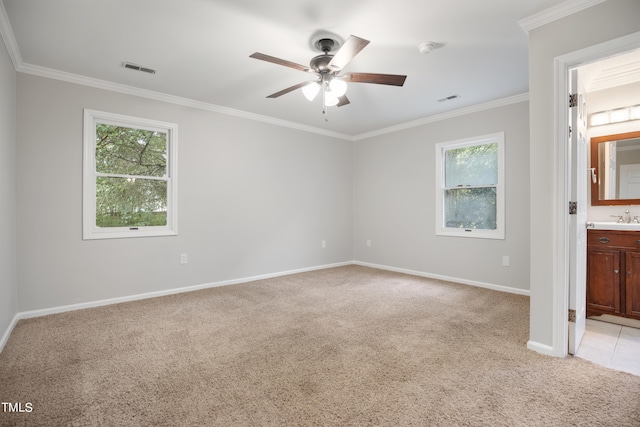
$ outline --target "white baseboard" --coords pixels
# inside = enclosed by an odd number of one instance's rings
[[[19,320],[66,312],[109,305],[139,300],[176,294],[201,290],[211,288],[237,284],[277,277],[312,271],[350,265],[354,263],[351,261],[324,265],[279,272],[223,281],[166,290],[133,295],[74,304],[21,312],[16,314],[2,337],[0,344],[0,352],[1,352],[15,326]]]
[[[446,281],[490,289],[498,291],[522,295],[530,296],[530,291],[526,290],[498,285],[470,280],[447,276],[439,275],[418,271],[376,264],[357,261],[353,264],[374,268],[408,274],[417,276]]]
[[[1,352],[15,326],[19,320],[66,312],[127,302],[175,294],[196,291],[210,288],[237,284],[306,272],[350,265],[358,265],[435,279],[453,282],[505,292],[529,296],[529,291],[525,290],[469,280],[388,266],[356,261],[344,262],[317,266],[248,277],[179,288],[100,300],[35,310],[20,312],[15,315],[0,342],[0,352]],[[547,350],[541,351],[531,348],[544,354],[548,354]]]
[[[10,335],[14,328],[20,318],[18,312],[13,318],[10,323],[5,332],[0,340],[0,354],[3,350],[5,345],[8,340]]]
[[[338,263],[273,273],[229,280],[185,287],[171,289],[121,297],[100,300],[82,303],[23,312],[18,313],[20,319],[24,319],[65,312],[108,305],[133,301],[200,290],[243,283],[259,280],[324,269],[354,264],[351,262],[344,262]]]
[[[558,357],[557,353],[552,346],[551,346],[533,341],[531,341],[531,340],[527,342],[527,349],[532,350],[547,356]]]

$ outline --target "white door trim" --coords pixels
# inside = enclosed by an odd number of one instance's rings
[[[555,186],[554,229],[555,243],[553,257],[553,317],[552,321],[553,333],[551,355],[565,358],[568,354],[569,250],[575,250],[575,242],[569,242],[568,201],[568,141],[567,134],[569,126],[568,85],[570,69],[614,55],[637,49],[640,44],[640,31],[619,38],[556,57],[554,63],[554,178]]]

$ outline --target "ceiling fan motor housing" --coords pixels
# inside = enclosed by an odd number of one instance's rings
[[[333,58],[334,55],[324,54],[314,57],[310,62],[310,66],[315,72],[320,73],[326,73],[332,71],[329,66],[329,64]]]
[[[322,51],[324,54],[314,57],[310,62],[310,66],[315,72],[320,73],[326,73],[334,71],[328,66],[334,56],[329,54],[336,47],[340,46],[339,42],[333,39],[329,38],[321,38],[316,40],[314,44],[317,49]]]

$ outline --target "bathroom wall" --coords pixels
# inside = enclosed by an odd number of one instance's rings
[[[593,113],[603,111],[634,105],[640,105],[640,82],[639,82],[588,93],[587,100],[587,108],[589,115]],[[591,193],[589,189],[588,202],[587,217],[589,221],[610,221],[615,220],[611,215],[622,215],[626,209],[629,209],[632,215],[640,215],[640,205],[636,206],[591,206]],[[607,125],[592,127],[588,128],[588,137],[591,138],[606,135],[617,134],[635,131],[640,131],[640,120],[629,122]],[[591,158],[588,163],[591,164]]]

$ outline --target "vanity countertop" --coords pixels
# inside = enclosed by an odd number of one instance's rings
[[[587,221],[586,224],[587,229],[606,230],[625,230],[640,231],[640,223],[626,223],[599,221]]]

